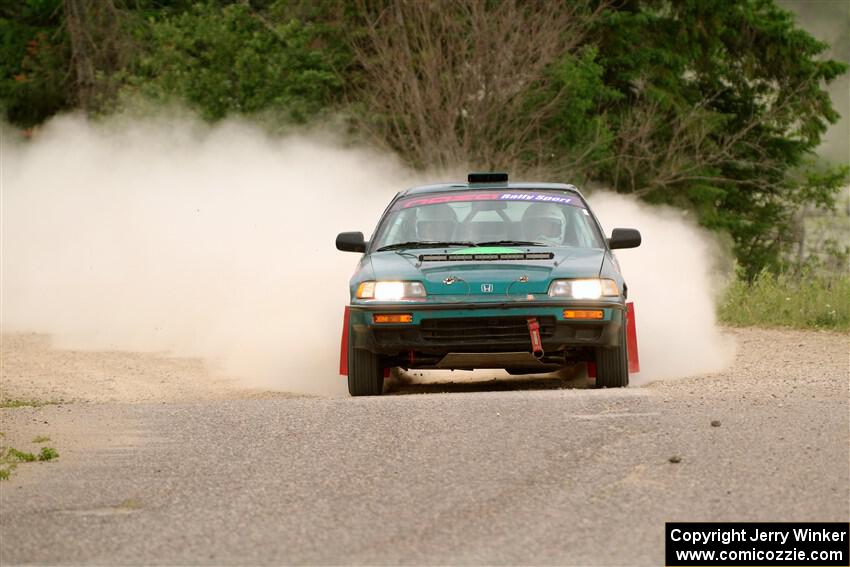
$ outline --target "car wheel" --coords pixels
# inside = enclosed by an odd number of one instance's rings
[[[370,396],[381,395],[383,390],[384,376],[383,367],[379,356],[367,350],[349,348],[348,388],[351,396]]]
[[[625,387],[629,385],[628,357],[626,335],[626,326],[624,321],[621,327],[619,347],[597,348],[595,353],[596,367],[596,387],[600,388],[604,387],[608,388]]]

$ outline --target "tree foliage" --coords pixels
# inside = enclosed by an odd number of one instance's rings
[[[846,168],[819,170],[812,165],[813,153],[828,125],[839,118],[823,86],[847,70],[845,64],[817,58],[828,47],[794,25],[793,17],[767,0],[703,2],[686,0],[675,2],[630,2],[608,12],[600,27],[600,48],[608,85],[624,94],[611,163],[594,174],[620,191],[634,193],[649,200],[694,208],[706,226],[728,232],[734,239],[737,256],[750,277],[766,266],[778,268],[795,208],[805,201],[829,204],[846,175]]]
[[[93,113],[111,112],[130,96],[187,104],[211,121],[234,114],[270,116],[275,124],[304,123],[332,113],[349,117],[352,133],[398,153],[414,167],[508,168],[515,174],[588,182],[693,211],[705,226],[731,234],[740,266],[752,277],[765,268],[781,269],[795,213],[803,206],[830,206],[836,190],[847,179],[846,163],[833,168],[815,160],[814,152],[829,124],[839,118],[824,87],[847,70],[845,64],[825,58],[826,46],[795,25],[793,17],[770,0],[602,0],[521,2],[517,0],[361,0],[355,3],[330,0],[24,0],[0,7],[0,102],[9,121],[28,128],[65,109],[80,108]]]
[[[8,2],[0,6],[0,105],[8,121],[24,127],[30,127],[61,111],[70,107],[68,77],[70,54],[68,42],[62,28],[61,0],[25,0],[21,2]]]
[[[120,85],[120,72],[130,63],[135,46],[130,29],[132,19],[126,10],[120,9],[115,0],[64,0],[64,26],[70,45],[70,59],[74,88],[71,95],[77,106],[87,111],[93,111],[109,103],[114,97]]]
[[[302,123],[334,106],[341,99],[343,78],[336,69],[344,65],[345,49],[319,48],[322,37],[321,25],[303,22],[296,18],[275,20],[244,2],[221,7],[210,4],[197,4],[185,11],[152,20],[149,26],[148,50],[140,57],[127,87],[154,99],[174,99],[188,103],[208,119],[220,119],[232,113],[250,114],[270,110],[293,122]]]
[[[585,83],[593,78],[593,51],[582,48],[593,21],[601,16],[602,9],[592,10],[586,2],[571,3],[470,0],[463,2],[360,2],[355,26],[363,33],[350,37],[361,77],[352,97],[363,109],[357,116],[360,127],[419,167],[449,167],[467,163],[483,169],[504,168],[529,171],[547,163],[551,149],[563,135],[561,128],[545,128],[570,111],[575,111],[564,124],[574,136],[592,120],[584,98],[598,96],[599,82],[589,89]]]

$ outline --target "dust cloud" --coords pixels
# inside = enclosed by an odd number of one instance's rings
[[[361,230],[368,236],[395,191],[427,179],[407,171],[396,159],[367,150],[346,147],[333,136],[316,132],[275,138],[252,126],[231,121],[212,128],[187,118],[117,119],[95,124],[77,116],[55,118],[27,141],[16,141],[5,127],[2,151],[2,331],[51,333],[58,347],[160,352],[205,358],[214,372],[240,379],[247,386],[330,395],[344,394],[345,382],[337,373],[342,310],[348,299],[347,283],[358,257],[336,251],[333,242],[338,231]],[[631,226],[643,231],[644,247],[618,253],[637,306],[643,380],[718,370],[729,362],[730,350],[714,323],[713,250],[704,235],[672,211],[656,212],[618,196],[599,193],[591,201],[606,227]]]
[[[628,285],[628,300],[634,302],[641,372],[631,378],[631,384],[642,384],[653,380],[722,371],[733,362],[735,351],[734,339],[722,333],[716,322],[716,303],[723,291],[729,266],[724,264],[728,256],[711,234],[695,225],[681,210],[644,205],[631,198],[599,190],[587,199],[609,236],[613,228],[636,228],[641,231],[642,243],[639,248],[619,250],[615,253]]]
[[[334,250],[335,234],[344,230],[371,231],[391,194],[409,183],[409,176],[395,161],[367,151],[348,149],[319,134],[274,139],[245,124],[229,123],[211,129],[192,121],[163,119],[146,124],[123,121],[94,125],[74,116],[49,122],[29,143],[6,144],[3,151],[2,278],[3,330],[50,332],[61,347],[155,351],[205,358],[219,372],[240,378],[245,385],[324,394],[342,394],[346,387],[337,370],[343,307],[348,301],[347,283],[358,257]]]

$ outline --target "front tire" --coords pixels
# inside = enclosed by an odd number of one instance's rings
[[[597,348],[595,354],[597,378],[596,377],[596,388],[616,388],[625,387],[629,385],[628,356],[626,336],[626,321],[624,320],[621,328],[619,346],[615,347],[601,347]]]
[[[379,356],[369,351],[349,347],[348,389],[351,396],[372,396],[381,395],[383,390],[384,376],[383,367]]]

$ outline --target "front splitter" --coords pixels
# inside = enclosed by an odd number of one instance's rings
[[[439,369],[463,369],[476,368],[487,369],[517,367],[539,367],[543,369],[545,365],[529,352],[497,352],[493,353],[448,353],[435,365]]]

